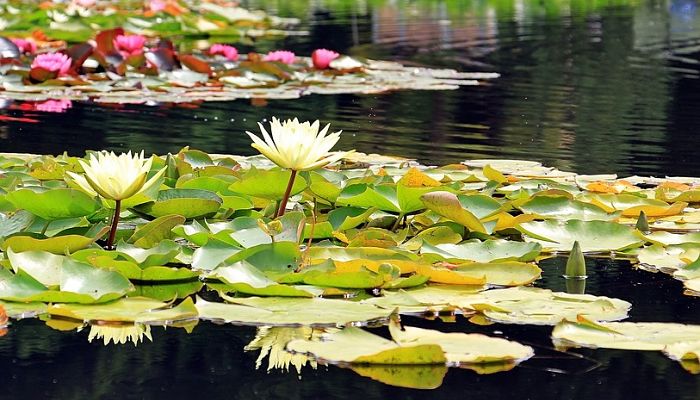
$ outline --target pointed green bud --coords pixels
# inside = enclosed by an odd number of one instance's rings
[[[580,247],[578,241],[576,241],[571,249],[569,257],[566,264],[565,274],[564,277],[568,279],[583,279],[587,278],[586,271],[585,259]]]
[[[646,233],[650,232],[650,230],[648,222],[646,215],[644,211],[640,211],[640,213],[638,219],[636,223],[636,228],[640,231],[644,233]]]

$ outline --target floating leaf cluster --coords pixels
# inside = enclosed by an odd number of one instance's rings
[[[311,57],[295,56],[292,52],[278,51],[264,55],[253,52],[240,56],[233,46],[217,44],[206,49],[191,51],[179,51],[173,42],[166,38],[135,35],[119,27],[97,33],[93,40],[67,46],[63,41],[49,51],[37,53],[24,45],[35,42],[0,36],[0,98],[33,101],[52,101],[36,109],[45,111],[64,110],[69,107],[72,100],[89,100],[101,103],[144,103],[161,102],[228,101],[238,99],[293,99],[312,94],[356,93],[361,94],[407,89],[422,90],[438,90],[455,89],[462,85],[477,85],[481,80],[499,77],[494,73],[463,73],[452,70],[406,67],[398,63],[370,60],[360,60],[323,49],[316,50]],[[330,54],[325,60],[320,60],[316,54]]]
[[[686,283],[688,294],[697,294],[700,247],[697,233],[700,211],[692,207],[699,202],[693,180],[577,175],[525,161],[482,160],[431,168],[405,159],[350,153],[340,162],[316,171],[300,171],[294,183],[286,214],[274,217],[291,175],[262,158],[213,155],[187,148],[176,154],[151,157],[149,176],[159,181],[142,192],[123,201],[114,250],[103,249],[115,201],[86,194],[68,175],[81,173],[82,164],[73,156],[0,155],[0,301],[10,319],[43,315],[52,328],[66,330],[92,326],[89,337],[117,343],[150,339],[151,326],[176,326],[191,330],[201,320],[262,327],[248,349],[260,349],[270,357],[270,367],[299,368],[308,363],[340,363],[363,375],[401,386],[438,387],[448,366],[460,366],[486,373],[507,370],[532,356],[534,349],[512,341],[473,334],[450,334],[398,325],[397,315],[462,315],[477,324],[506,323],[556,326],[553,336],[572,344],[603,346],[602,342],[578,335],[576,321],[585,321],[582,328],[617,334],[604,340],[637,344],[637,339],[613,321],[625,319],[632,305],[621,299],[578,293],[555,292],[531,286],[540,276],[539,260],[567,252],[577,243],[584,255],[624,257],[648,269],[666,271]],[[683,325],[677,329],[656,329],[654,344],[682,361],[697,354],[697,348],[673,332],[698,329]],[[361,328],[390,322],[390,340]],[[643,211],[651,232],[639,231],[637,220]],[[418,382],[410,376],[431,377]]]

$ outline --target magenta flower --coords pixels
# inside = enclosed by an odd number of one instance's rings
[[[61,53],[44,53],[36,56],[31,65],[31,69],[40,68],[52,72],[57,72],[58,76],[66,75],[72,64],[72,59],[65,54]]]
[[[132,56],[139,55],[143,53],[144,47],[146,40],[145,36],[139,35],[117,35],[113,42],[115,49],[125,58]]]
[[[148,8],[152,11],[154,12],[158,12],[163,11],[166,7],[166,2],[162,0],[150,0],[148,4]]]
[[[284,50],[279,50],[270,52],[263,57],[263,61],[274,61],[281,62],[285,64],[290,64],[294,63],[295,59],[295,55],[293,52]]]
[[[234,61],[238,60],[239,55],[237,49],[233,46],[221,44],[215,44],[210,47],[209,52],[210,55],[221,55],[225,57],[230,61]]]
[[[59,99],[57,100],[47,100],[43,102],[35,104],[34,108],[38,111],[57,113],[61,113],[72,107],[72,101],[68,99]]]
[[[17,46],[21,53],[29,54],[33,54],[36,50],[36,45],[34,42],[27,40],[19,38],[14,38],[16,39],[9,39]]]
[[[330,62],[339,57],[339,53],[331,50],[323,49],[318,49],[313,51],[312,55],[311,55],[314,67],[314,68],[319,69],[325,69],[329,67]]]

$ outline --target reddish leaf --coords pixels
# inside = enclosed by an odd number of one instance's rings
[[[210,74],[211,72],[211,68],[210,64],[194,56],[190,55],[180,55],[179,60],[181,64],[185,66],[189,69],[196,72]]]
[[[35,67],[30,70],[29,75],[30,79],[34,82],[44,82],[47,80],[56,78],[59,74],[55,71],[49,71],[45,69],[39,67]]]
[[[113,28],[115,29],[106,30],[99,33],[97,35],[95,38],[97,45],[97,50],[106,56],[117,52],[114,46],[114,40],[116,36],[125,34],[123,28]]]
[[[72,46],[66,50],[66,54],[72,59],[72,63],[71,70],[77,73],[80,69],[87,58],[92,54],[94,49],[90,44],[86,43],[80,43]]]

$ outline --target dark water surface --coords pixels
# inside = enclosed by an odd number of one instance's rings
[[[38,123],[11,122],[0,126],[0,151],[83,155],[85,149],[141,150],[158,153],[174,152],[187,145],[214,153],[254,154],[244,130],[256,130],[256,122],[272,116],[322,120],[345,132],[338,148],[414,157],[426,164],[443,164],[471,158],[516,158],[533,160],[580,173],[602,173],[700,176],[699,138],[700,118],[700,6],[694,1],[473,0],[417,1],[277,1],[245,1],[284,16],[301,17],[311,35],[258,43],[257,51],[285,48],[304,54],[323,46],[359,56],[400,61],[406,64],[502,73],[502,77],[484,86],[437,92],[401,92],[379,95],[311,96],[291,101],[274,100],[259,108],[245,101],[201,104],[196,109],[178,106],[138,106],[110,107],[76,103],[64,114],[0,110],[0,114],[37,119]],[[0,341],[0,398],[105,399],[332,398],[389,399],[433,398],[614,399],[700,399],[700,380],[660,353],[577,349],[574,356],[553,352],[549,338],[551,328],[497,325],[477,327],[460,318],[454,323],[407,318],[405,323],[443,330],[493,332],[537,346],[535,358],[508,372],[482,376],[468,370],[450,369],[440,389],[424,391],[387,386],[338,367],[305,368],[301,375],[255,368],[256,353],[241,350],[255,335],[255,328],[200,323],[190,335],[181,329],[153,328],[153,342],[118,346],[87,342],[87,332],[61,332],[46,328],[41,320],[16,321]],[[633,270],[623,261],[590,260],[587,293],[621,298],[633,303],[630,321],[666,321],[700,323],[699,299],[681,295],[682,285],[666,276]],[[563,260],[555,259],[540,263],[545,272],[538,286],[564,291]]]

